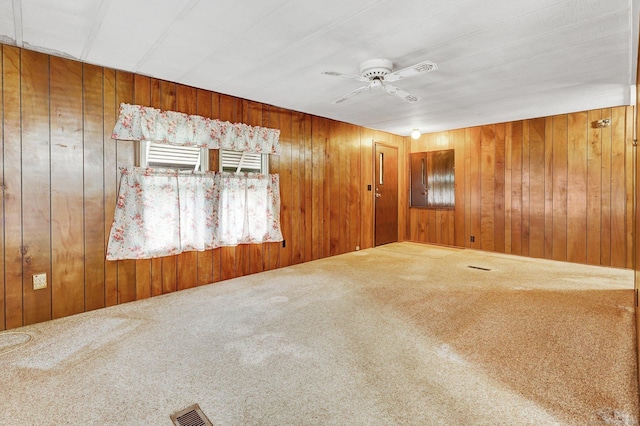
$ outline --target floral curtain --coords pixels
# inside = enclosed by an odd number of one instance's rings
[[[107,260],[140,259],[172,255],[186,251],[203,250],[246,243],[278,242],[283,240],[279,219],[280,214],[279,176],[275,174],[266,175],[245,173],[213,173],[196,174],[167,170],[134,168],[123,169],[119,194],[107,250]]]
[[[233,123],[170,111],[163,111],[154,108],[121,103],[119,117],[112,134],[112,139],[129,140],[145,140],[176,145],[198,146],[213,149],[222,149],[270,154],[280,154],[279,140],[280,130],[256,126],[251,126],[241,123]]]

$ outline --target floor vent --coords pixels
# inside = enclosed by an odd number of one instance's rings
[[[468,265],[469,268],[485,271],[491,271],[491,269],[477,266]]]
[[[214,426],[209,420],[204,414],[197,403],[193,405],[175,413],[170,416],[175,426]]]

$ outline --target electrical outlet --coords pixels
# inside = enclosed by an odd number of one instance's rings
[[[39,274],[35,274],[32,276],[33,282],[33,289],[36,290],[43,289],[47,287],[47,278],[46,273],[43,273]]]
[[[470,242],[475,242],[475,236],[470,236]]]

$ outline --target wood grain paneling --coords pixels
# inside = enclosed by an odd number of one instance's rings
[[[325,257],[325,252],[324,248],[325,240],[324,234],[325,210],[324,202],[325,198],[325,191],[329,184],[324,182],[325,170],[325,149],[327,145],[328,136],[328,122],[317,117],[313,117],[311,127],[311,139],[315,142],[312,146],[311,154],[314,166],[311,173],[312,213],[311,231],[312,239],[312,259],[315,260]]]
[[[565,115],[553,117],[553,210],[553,260],[567,260],[567,191],[568,169],[568,117]]]
[[[304,261],[305,239],[304,217],[306,213],[306,207],[307,199],[305,196],[305,167],[304,148],[307,138],[305,132],[304,119],[304,115],[300,113],[292,113],[292,149],[291,153],[292,171],[291,181],[292,181],[292,234],[292,251],[290,261],[291,266]]]
[[[340,228],[340,199],[339,195],[341,171],[340,169],[341,153],[341,145],[342,139],[339,134],[339,128],[342,123],[335,123],[330,130],[330,137],[327,143],[327,147],[325,161],[325,170],[327,170],[328,184],[327,188],[329,201],[328,206],[328,213],[324,220],[328,220],[329,239],[326,243],[325,248],[330,256],[339,254]]]
[[[280,183],[281,195],[281,228],[284,235],[288,236],[279,248],[279,267],[289,266],[292,254],[292,218],[293,214],[292,167],[292,147],[293,143],[292,126],[292,119],[291,114],[287,111],[280,109],[272,108],[272,116],[277,115],[277,128],[281,129],[280,140],[282,153],[279,157],[279,167],[278,172],[281,179]]]
[[[521,203],[522,207],[521,214],[522,221],[521,240],[521,255],[530,256],[530,236],[531,228],[530,201],[531,183],[530,142],[530,130],[531,126],[529,121],[525,121],[523,124],[522,147],[522,179],[521,183],[522,199]]]
[[[481,144],[482,136],[482,128],[478,127],[474,127],[470,129],[469,150],[465,153],[470,159],[469,175],[470,177],[468,184],[470,195],[469,203],[470,205],[470,230],[469,247],[480,249],[482,248],[482,211],[481,196],[482,192],[481,187],[482,183],[481,174],[482,148]],[[472,243],[471,239],[475,240]]]
[[[511,158],[512,166],[511,170],[510,183],[512,194],[511,198],[512,202],[511,223],[511,253],[518,255],[522,255],[522,231],[523,187],[523,167],[522,163],[523,159],[522,153],[523,147],[523,122],[515,122],[511,123]]]
[[[104,221],[105,241],[108,241],[110,231],[113,220],[117,196],[119,178],[120,174],[117,164],[117,142],[110,139],[112,129],[108,123],[114,123],[117,119],[118,109],[117,109],[115,88],[116,80],[116,75],[115,70],[105,69],[103,83],[103,110],[104,118],[103,133],[103,142],[104,162],[103,166],[104,182],[104,190],[103,199],[105,212],[104,217]],[[105,267],[105,306],[112,306],[118,303],[117,297],[118,275],[118,262],[106,262]],[[102,256],[106,254],[106,246]]]
[[[625,170],[626,132],[626,110],[623,108],[615,108],[611,110],[611,172],[611,201],[610,205],[611,229],[611,265],[615,267],[624,267],[626,263],[626,237],[625,232],[626,196],[625,192],[626,176],[620,171]]]
[[[627,180],[627,193],[631,198],[631,209],[627,201],[627,215],[630,210],[633,217],[628,219],[630,224],[628,232],[632,234],[631,238],[634,249],[630,257],[634,270],[634,290],[636,322],[636,345],[637,359],[640,366],[640,311],[638,308],[638,294],[640,283],[640,250],[637,249],[640,244],[640,211],[636,203],[638,188],[640,188],[640,173],[637,173],[640,166],[640,159],[637,148],[638,123],[640,123],[640,105],[637,103],[640,98],[640,85],[636,84],[635,89],[636,100],[633,111],[627,112],[627,144],[632,146],[627,146],[627,164],[631,166],[636,172],[632,178]],[[637,81],[640,73],[640,66],[638,68]],[[640,380],[640,368],[637,375]],[[638,59],[638,65],[640,65],[640,57]]]
[[[480,162],[480,171],[479,175],[480,181],[480,221],[481,225],[480,230],[480,248],[489,251],[493,251],[495,247],[495,199],[496,181],[495,177],[496,173],[495,164],[496,145],[495,134],[495,126],[491,125],[480,128],[480,151],[481,155]]]
[[[51,189],[51,280],[53,317],[58,318],[85,311],[84,229],[83,200],[83,180],[76,178],[84,174],[83,125],[83,79],[82,64],[61,58],[50,57],[50,99],[51,117],[50,121]]]
[[[84,64],[83,69],[83,154],[84,158],[83,163],[84,236],[85,278],[85,311],[94,310],[105,306],[105,209],[103,196],[104,184],[104,122],[103,85],[104,73],[101,67]]]
[[[457,237],[453,243],[446,233],[451,232],[451,220],[435,210],[409,208],[408,230],[410,240],[477,248],[534,257],[588,264],[633,268],[633,124],[632,107],[617,107],[471,128],[427,135],[411,143],[411,153],[437,149],[437,141],[460,138],[465,140],[454,143],[456,158],[463,157],[464,161],[456,162],[456,179],[455,235],[464,235],[464,241]],[[611,118],[611,127],[598,128],[593,123],[602,118]],[[468,241],[471,236],[477,237],[475,243]]]
[[[21,54],[21,100],[22,152],[29,155],[22,155],[22,212],[23,218],[22,237],[23,265],[22,294],[24,306],[23,316],[25,325],[52,318],[51,281],[51,195],[50,119],[50,56],[22,49]],[[49,283],[46,289],[33,290],[32,275],[46,272]]]
[[[558,253],[589,263],[631,267],[633,181],[629,169],[633,163],[632,150],[624,141],[630,141],[630,111],[624,107],[587,112],[587,127],[582,114],[570,119],[567,115],[455,130],[424,136],[414,143],[408,138],[159,80],[1,45],[2,100],[0,110],[4,196],[2,201],[3,269],[0,303],[0,330],[139,299],[341,253],[373,246],[373,177],[373,148],[376,142],[398,147],[399,173],[398,238],[524,254],[540,254],[540,235],[531,233],[544,227],[544,256],[555,258]],[[120,102],[130,102],[281,129],[284,155],[270,157],[271,172],[280,173],[283,229],[286,247],[278,243],[219,249],[149,260],[108,262],[104,258],[120,180],[120,167],[135,166],[137,143],[110,139]],[[456,210],[417,211],[408,207],[408,152],[419,150],[455,149]],[[47,272],[50,284],[46,290],[32,291],[32,273]],[[589,124],[597,118],[612,118],[612,128],[595,129]],[[579,213],[581,203],[587,203],[582,217],[570,229],[567,214]],[[586,226],[584,253],[580,252],[578,227]],[[217,170],[218,153],[210,150],[210,169]],[[585,152],[576,155],[571,145],[584,146]],[[587,194],[573,194],[585,183]],[[573,126],[579,116],[582,124]]]
[[[358,127],[353,125],[349,125],[347,130],[348,140],[348,174],[349,180],[348,186],[343,189],[348,195],[346,198],[347,205],[345,211],[346,215],[345,219],[349,236],[349,243],[346,247],[345,252],[350,252],[361,246],[361,222],[360,218],[361,200],[362,194],[360,190],[360,178],[359,173],[353,173],[354,170],[360,170],[360,163],[361,159],[360,152],[360,131]],[[399,230],[403,228],[398,226]],[[403,212],[407,210],[402,209]]]
[[[24,325],[23,316],[23,289],[22,282],[23,278],[22,215],[22,169],[21,98],[20,94],[21,78],[21,50],[8,46],[3,46],[2,74],[3,78],[3,144],[4,154],[3,158],[4,182],[4,215],[2,223],[4,228],[5,242],[4,260],[5,266],[4,284],[5,296],[5,327],[10,329]]]
[[[360,185],[359,189],[361,201],[361,233],[360,248],[363,249],[373,247],[374,223],[374,217],[368,214],[373,208],[374,202],[373,193],[373,150],[374,132],[369,129],[360,129]]]
[[[505,185],[504,189],[505,193],[505,238],[504,247],[505,253],[510,254],[512,249],[512,222],[510,219],[513,213],[512,204],[512,143],[512,130],[513,126],[512,123],[505,123]]]
[[[545,259],[553,259],[553,124],[553,119],[549,117],[545,119],[545,172],[544,176],[545,198]]]
[[[312,228],[311,224],[313,219],[312,212],[313,195],[312,190],[312,173],[313,167],[311,125],[311,121],[309,116],[305,114],[300,116],[299,121],[299,133],[302,139],[300,149],[300,161],[304,163],[303,174],[299,177],[302,181],[301,188],[301,196],[304,200],[303,209],[303,213],[301,216],[301,230],[304,234],[301,238],[302,250],[302,262],[307,262],[313,260],[312,251]]]
[[[455,182],[455,204],[457,207],[454,211],[454,230],[455,238],[454,245],[461,246],[465,246],[465,206],[466,204],[465,193],[465,133],[464,128],[452,131],[452,144],[449,148],[455,149],[455,172],[454,176]]]
[[[3,278],[0,282],[0,330],[5,330],[5,281]],[[0,146],[0,176],[4,176],[4,140],[2,140],[2,144]],[[0,135],[4,134],[4,107],[1,101],[0,104]],[[4,226],[0,226],[0,252],[4,254],[5,252]],[[0,262],[0,277],[4,277],[5,273],[4,262]],[[0,44],[0,70],[2,70],[3,53],[2,50],[3,46]],[[0,200],[0,211],[4,211],[4,196]],[[0,87],[3,87],[3,73],[0,71]],[[4,179],[0,183],[3,194],[5,188]]]
[[[611,266],[611,248],[612,244],[611,237],[611,203],[612,199],[611,194],[612,155],[612,132],[610,127],[601,129],[602,153],[601,200],[601,257],[600,261],[602,265]],[[604,109],[602,112],[602,118],[611,118],[611,109]]]
[[[0,106],[3,150],[0,163],[4,172],[3,222],[0,231],[4,236],[2,294],[0,301],[0,330],[98,308],[141,299],[248,274],[372,246],[373,242],[373,202],[366,185],[372,184],[373,140],[399,147],[400,170],[406,170],[404,159],[410,146],[406,138],[147,77],[67,60],[2,45],[0,66],[3,94]],[[279,243],[232,247],[146,260],[106,261],[104,256],[114,212],[120,178],[120,168],[136,166],[137,142],[111,140],[111,134],[121,101],[280,129],[283,155],[270,157],[270,171],[281,175],[281,220],[286,247]],[[407,218],[406,176],[400,174],[399,237],[404,240]],[[51,285],[45,290],[32,291],[31,274],[42,272],[48,275]],[[452,219],[440,217],[446,229],[443,238],[453,239]],[[218,151],[209,152],[211,170],[218,170]]]
[[[539,258],[544,258],[545,240],[545,218],[544,214],[545,200],[545,181],[536,177],[544,175],[545,159],[545,145],[544,141],[545,133],[545,119],[536,119],[530,121],[529,130],[529,174],[535,178],[529,180],[529,222],[530,226],[529,239],[529,256]]]
[[[625,234],[626,242],[625,247],[632,247],[632,250],[626,249],[626,256],[625,267],[636,264],[634,259],[636,248],[634,245],[635,232],[635,211],[636,189],[634,180],[635,178],[634,173],[625,173],[625,200],[626,204],[625,215]],[[625,163],[624,170],[634,170],[636,150],[634,136],[635,138],[634,125],[635,125],[634,116],[636,112],[634,108],[626,108],[625,129]]]
[[[503,122],[495,126],[495,167],[494,174],[495,178],[494,201],[494,250],[498,252],[505,252],[505,173],[505,151],[506,153],[505,138],[506,126]]]
[[[151,297],[152,293],[152,260],[149,259],[136,260],[136,299],[139,300],[146,298]],[[151,101],[151,78],[144,76],[134,75],[134,104],[150,105]]]
[[[587,263],[592,264],[599,264],[601,253],[601,205],[602,187],[601,183],[602,175],[602,159],[601,130],[596,127],[589,124],[587,140],[588,147],[587,154],[587,252]],[[601,110],[588,111],[588,123],[592,123],[601,119]]]
[[[627,237],[627,241],[631,240],[631,244],[634,249],[630,255],[627,255],[627,265],[633,265],[634,271],[634,289],[636,321],[636,348],[638,356],[638,362],[640,365],[640,311],[638,308],[638,294],[640,282],[640,250],[637,249],[640,244],[640,210],[636,204],[638,188],[640,188],[640,173],[637,173],[640,166],[640,159],[637,148],[638,123],[640,123],[640,105],[637,103],[640,98],[640,85],[636,84],[635,89],[635,97],[636,101],[634,107],[631,111],[627,111],[627,123],[626,127],[627,131],[626,139],[627,143],[627,171],[630,166],[632,170],[636,171],[631,178],[627,177],[627,210],[628,224],[627,235],[632,234]],[[636,81],[640,81],[640,66],[637,69]],[[638,371],[638,377],[640,380],[640,368]],[[640,65],[640,57],[638,59],[638,65]],[[630,211],[632,217],[628,216]]]
[[[588,134],[588,112],[568,114],[568,172],[567,195],[567,261],[585,264],[587,259],[586,252],[587,217],[585,213],[587,209],[587,165],[588,161],[587,152],[588,137],[584,136]]]

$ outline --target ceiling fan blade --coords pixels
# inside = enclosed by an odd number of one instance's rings
[[[323,72],[320,74],[336,77],[347,80],[355,80],[359,81],[368,82],[369,80],[368,78],[360,76],[330,71],[325,71],[327,72]]]
[[[335,104],[338,104],[343,102],[349,99],[366,90],[370,87],[370,85],[366,85],[352,91],[332,102]]]
[[[411,77],[419,74],[437,70],[438,68],[437,64],[431,61],[427,60],[414,65],[391,73],[384,76],[384,81],[389,82],[394,82],[403,79]]]
[[[388,84],[384,84],[383,87],[386,92],[390,94],[398,97],[402,99],[407,102],[411,103],[420,101],[421,99],[420,97],[409,93],[393,85]]]

